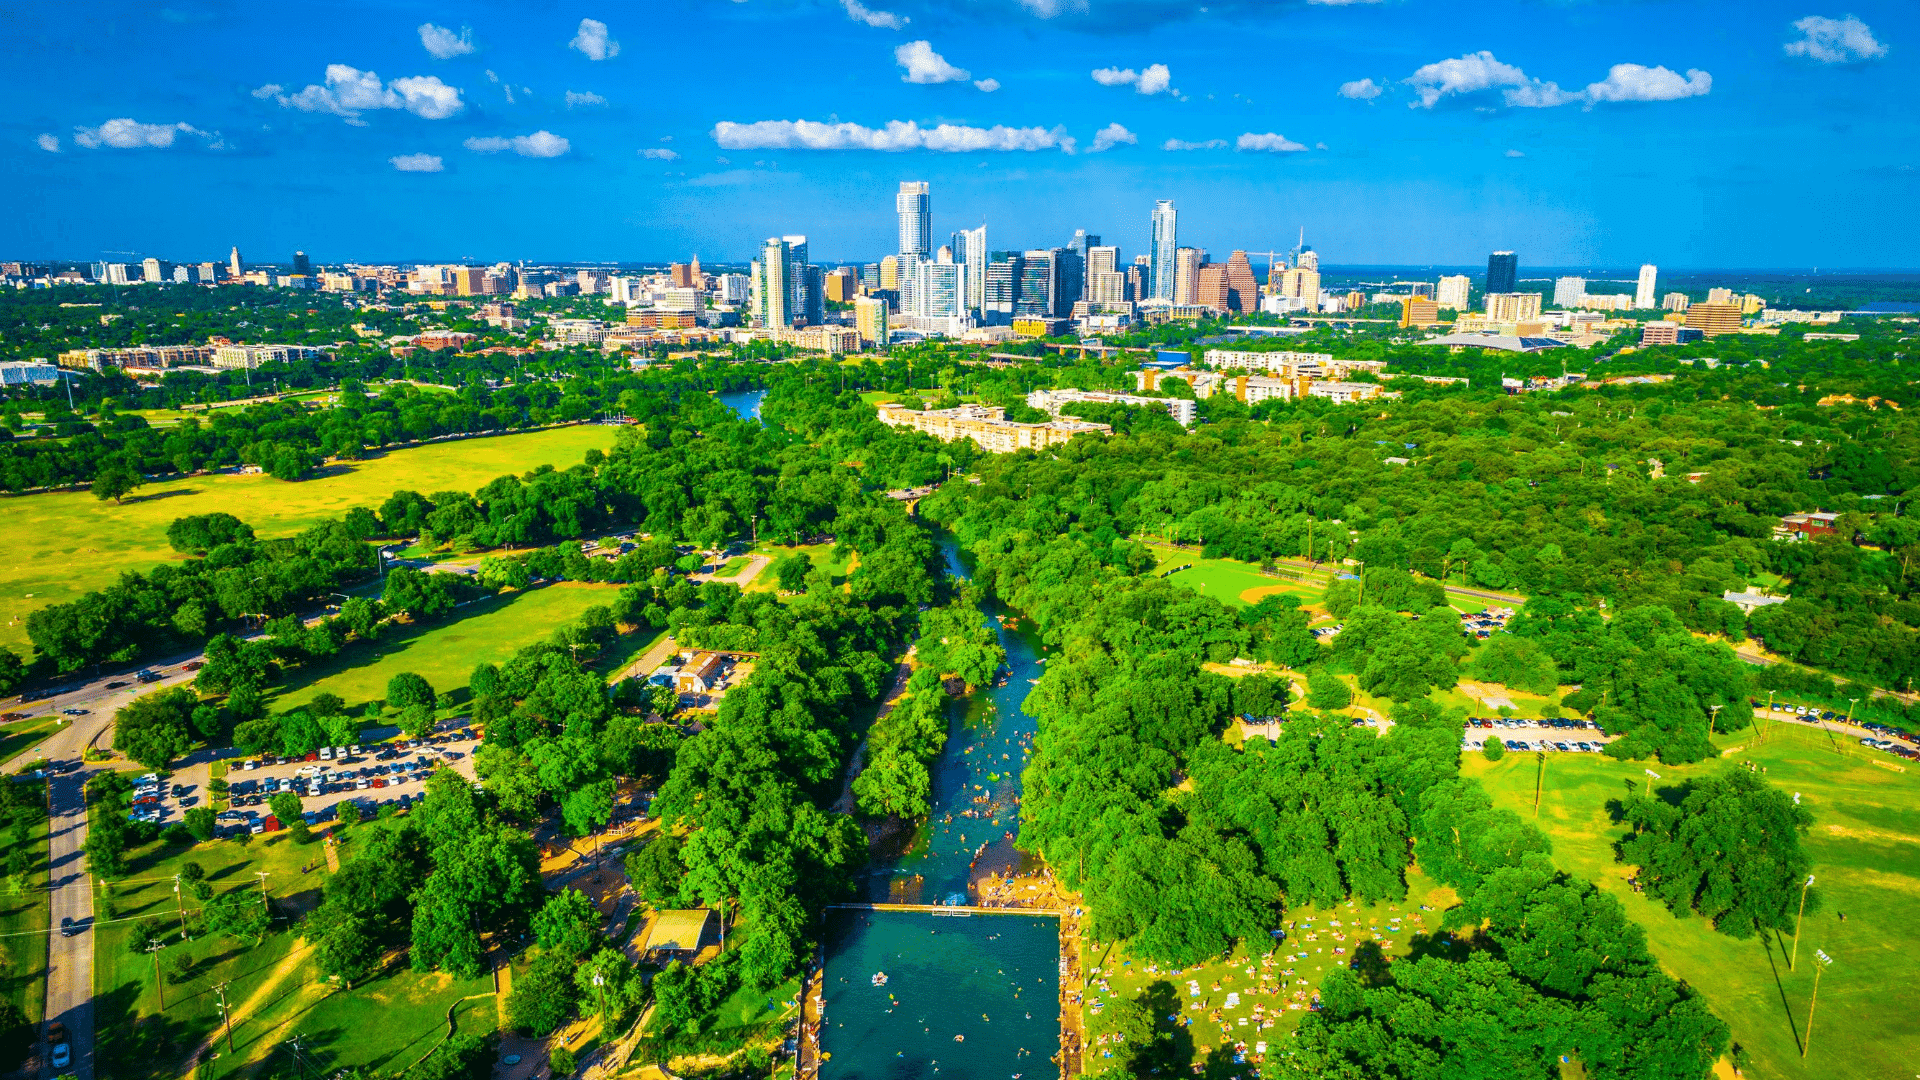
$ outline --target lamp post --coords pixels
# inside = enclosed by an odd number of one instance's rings
[[[1717,734],[1717,714],[1724,706],[1721,704],[1715,704],[1710,706],[1710,734]]]
[[[1809,1053],[1815,1008],[1817,1004],[1817,992],[1821,974],[1825,967],[1830,966],[1833,962],[1831,958],[1821,950],[1816,950],[1816,964],[1814,985],[1809,1004],[1808,1026],[1802,1048],[1803,1061]]]
[[[1849,698],[1850,703],[1846,721],[1851,727],[1852,721],[1852,714],[1854,710],[1854,706],[1857,704],[1858,698]]]
[[[596,971],[590,980],[597,990],[599,1001],[599,1009],[603,1026],[606,1021],[606,1012],[604,994],[605,977],[603,972]]]
[[[1799,911],[1796,917],[1796,928],[1790,961],[1790,971],[1795,970],[1797,959],[1797,949],[1808,890],[1814,881],[1814,875],[1809,874],[1804,882],[1799,907]]]

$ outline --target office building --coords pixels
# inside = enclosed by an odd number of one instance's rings
[[[899,236],[898,253],[926,258],[932,255],[930,201],[930,185],[924,181],[900,182],[896,202]]]
[[[1055,271],[1056,249],[1039,249],[1022,252],[1013,305],[1014,317],[1057,318],[1058,304],[1058,283]]]
[[[455,295],[466,296],[485,295],[484,270],[478,267],[455,267],[452,272]],[[582,292],[587,291],[587,282],[584,276],[581,280]],[[588,272],[582,271],[583,276]]]
[[[1317,269],[1317,260],[1308,261],[1313,252],[1303,252],[1300,263],[1293,267],[1279,271],[1277,287],[1271,283],[1276,275],[1270,272],[1270,286],[1275,296],[1292,302],[1283,306],[1290,310],[1317,308],[1320,289],[1320,275]]]
[[[1542,307],[1542,294],[1530,292],[1489,292],[1484,299],[1487,320],[1496,323],[1512,323],[1538,321]]]
[[[1674,322],[1659,321],[1645,324],[1642,329],[1640,346],[1683,344],[1703,337],[1703,331],[1697,328],[1687,327]]]
[[[839,267],[827,272],[825,276],[826,300],[838,303],[850,303],[854,297],[857,290],[857,282],[853,271],[846,267]]]
[[[1402,299],[1399,326],[1403,328],[1434,325],[1440,322],[1438,304],[1434,301],[1423,297],[1409,296]]]
[[[1162,409],[1183,427],[1191,426],[1196,414],[1195,400],[1180,398],[1156,398],[1101,391],[1085,391],[1077,389],[1042,390],[1031,391],[1026,402],[1029,407],[1044,411],[1055,417],[1061,416],[1064,407],[1079,403],[1102,404],[1117,404],[1135,407]]]
[[[910,290],[903,290],[902,305],[904,313],[915,318],[938,319],[962,319],[965,315],[965,268],[956,262],[914,262]]]
[[[1735,303],[1735,297],[1730,288],[1717,287],[1708,289],[1707,302],[1717,304],[1730,304]]]
[[[1177,213],[1173,200],[1161,200],[1156,202],[1151,219],[1151,242],[1148,267],[1148,298],[1173,302],[1175,294],[1177,236]]]
[[[1200,248],[1179,248],[1175,250],[1173,288],[1171,298],[1174,306],[1198,305],[1199,268],[1206,260],[1206,253]]]
[[[148,283],[162,283],[166,277],[165,270],[160,260],[150,257],[143,260],[142,267],[142,280]]]
[[[1586,300],[1586,282],[1583,277],[1560,277],[1556,280],[1553,303],[1556,307],[1567,308],[1580,306]]]
[[[1686,311],[1691,301],[1687,293],[1680,292],[1669,292],[1662,298],[1661,309],[1671,312],[1682,312]]]
[[[231,249],[228,267],[230,275],[235,278],[239,278],[244,272],[241,254],[236,245]]]
[[[1246,251],[1236,250],[1231,253],[1225,266],[1229,308],[1236,313],[1245,314],[1256,311],[1258,303],[1258,287]],[[1314,294],[1317,299],[1317,276],[1316,272]]]
[[[1742,314],[1739,304],[1731,302],[1706,302],[1689,305],[1685,313],[1685,326],[1699,331],[1707,338],[1738,331],[1742,324]]]
[[[953,261],[964,267],[967,293],[964,306],[968,314],[978,317],[984,311],[987,268],[990,256],[987,246],[986,226],[984,224],[972,230],[960,230],[951,235]]]
[[[1019,252],[999,251],[990,254],[983,294],[983,320],[1005,326],[1013,317],[1023,260]]]
[[[862,345],[884,347],[889,341],[888,304],[884,299],[862,296],[854,298],[855,327]]]
[[[1766,307],[1765,299],[1755,294],[1748,293],[1739,297],[1737,301],[1743,315],[1753,315],[1758,313]]]
[[[1198,268],[1197,284],[1195,292],[1195,302],[1215,313],[1225,314],[1232,312],[1232,303],[1229,297],[1227,267],[1223,264],[1206,263]]]
[[[1654,264],[1643,264],[1640,268],[1637,281],[1634,303],[1634,307],[1640,309],[1650,309],[1655,307],[1657,268]]]
[[[308,257],[305,252],[296,250],[293,255],[292,264],[292,273],[297,276],[311,275],[311,265]]]
[[[1471,285],[1470,278],[1464,274],[1440,277],[1436,294],[1436,302],[1439,307],[1459,311],[1464,311],[1470,309],[1470,295]]]
[[[890,426],[902,426],[925,432],[944,442],[967,438],[989,452],[1003,453],[1026,449],[1041,449],[1066,443],[1079,434],[1111,434],[1111,426],[1061,418],[1041,423],[1027,423],[1005,420],[1005,408],[999,406],[963,405],[953,409],[922,411],[911,410],[894,403],[884,403],[877,406],[878,420]]]
[[[1076,302],[1086,298],[1087,253],[1090,247],[1100,246],[1100,237],[1096,235],[1090,236],[1083,230],[1076,230],[1074,236],[1064,248],[1056,250],[1056,275],[1059,293],[1059,303],[1068,311],[1060,311],[1064,316]]]
[[[1517,254],[1511,251],[1493,252],[1488,259],[1485,292],[1490,293],[1513,293],[1517,287]]]
[[[766,239],[762,245],[760,257],[753,261],[751,271],[752,317],[755,324],[766,328],[787,329],[803,325],[817,325],[821,320],[821,296],[809,288],[810,268],[807,261],[807,241],[805,236],[787,236]]]

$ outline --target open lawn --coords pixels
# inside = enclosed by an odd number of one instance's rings
[[[1304,570],[1288,570],[1300,578],[1262,574],[1256,565],[1236,560],[1200,557],[1198,551],[1153,544],[1150,548],[1157,559],[1156,572],[1164,573],[1173,567],[1191,563],[1191,567],[1172,573],[1168,579],[1233,607],[1250,606],[1266,595],[1286,593],[1296,596],[1304,608],[1321,604],[1325,595],[1324,577],[1318,573],[1309,578]]]
[[[833,554],[834,545],[830,543],[789,547],[776,544],[761,544],[753,549],[753,554],[764,554],[774,561],[743,589],[747,592],[762,592],[777,591],[779,584],[775,568],[779,561],[797,552],[807,553],[816,569],[824,567],[831,574],[836,585],[844,584],[853,564],[852,560],[836,560]]]
[[[19,895],[0,889],[0,965],[0,993],[18,1005],[33,1022],[41,1019],[45,1002],[45,981],[49,948],[47,934],[51,924],[48,887],[48,823],[44,817],[26,828],[22,845],[29,853],[33,863]],[[0,865],[11,856],[16,846],[10,832],[0,833]]]
[[[166,542],[166,528],[178,517],[221,511],[237,515],[263,537],[288,535],[359,506],[375,507],[395,490],[410,489],[426,494],[446,490],[471,491],[504,474],[520,474],[544,464],[562,468],[579,463],[588,449],[611,447],[616,430],[600,425],[580,425],[541,431],[447,442],[399,450],[357,462],[331,463],[321,478],[289,484],[264,475],[206,475],[143,486],[123,504],[100,501],[87,492],[55,492],[0,498],[0,606],[6,617],[0,628],[0,645],[27,654],[26,620],[30,612],[111,584],[123,570],[145,569],[179,557]]]
[[[0,726],[0,761],[7,761],[36,745],[63,725],[64,718],[54,715],[48,715]]]
[[[1196,1064],[1224,1044],[1243,1043],[1249,1063],[1262,1061],[1261,1042],[1269,1055],[1282,1049],[1308,1010],[1327,971],[1355,959],[1362,942],[1375,942],[1388,958],[1408,955],[1413,938],[1438,926],[1441,913],[1456,901],[1452,892],[1416,871],[1409,875],[1407,901],[1382,904],[1345,903],[1328,908],[1305,906],[1288,909],[1274,928],[1286,936],[1245,942],[1228,957],[1187,968],[1162,967],[1128,956],[1124,946],[1081,941],[1081,970],[1086,972],[1084,1015],[1088,1041],[1083,1061],[1088,1074],[1112,1068],[1115,1003],[1133,998],[1156,981],[1168,981],[1179,999],[1182,1020],[1175,1043],[1189,1049]]]
[[[407,670],[423,676],[445,700],[453,691],[453,703],[464,702],[467,681],[479,663],[504,661],[522,647],[544,639],[592,606],[610,604],[619,586],[565,582],[477,602],[448,619],[393,631],[371,646],[353,645],[327,663],[293,669],[270,703],[275,710],[284,711],[299,707],[323,691],[340,695],[351,710],[385,696],[387,683],[396,674]]]
[[[462,982],[443,974],[410,972],[397,954],[384,973],[349,990],[321,982],[309,948],[285,918],[258,947],[219,936],[202,936],[184,943],[175,932],[160,957],[168,1007],[160,1012],[152,958],[126,948],[133,922],[108,922],[100,906],[102,922],[96,930],[96,980],[103,1075],[159,1078],[186,1075],[185,1058],[202,1039],[220,1034],[218,1052],[226,1051],[216,986],[227,982],[226,999],[234,1011],[234,1056],[221,1060],[213,1075],[283,1076],[292,1065],[285,1040],[300,1034],[307,1069],[375,1068],[396,1073],[428,1052],[445,1033],[448,1008],[454,1005],[460,1030],[484,1032],[497,1026],[497,1009],[490,975]],[[312,908],[326,870],[321,844],[297,845],[285,832],[256,838],[246,846],[227,840],[178,848],[157,844],[132,852],[128,876],[113,883],[110,896],[119,919],[149,917],[178,928],[172,876],[189,861],[200,863],[219,892],[261,889],[255,871],[266,870],[277,913],[293,918]],[[177,974],[176,956],[191,957],[191,966]]]
[[[1889,769],[1894,759],[1784,725],[1757,747],[1753,731],[1716,739],[1730,768],[1752,760],[1780,789],[1799,793],[1816,818],[1808,842],[1821,903],[1805,920],[1796,971],[1788,971],[1791,935],[1738,940],[1717,933],[1700,917],[1676,918],[1662,905],[1632,891],[1626,880],[1631,870],[1614,862],[1610,846],[1625,830],[1612,824],[1606,806],[1630,783],[1643,784],[1648,764],[1666,787],[1724,766],[1716,760],[1683,767],[1617,761],[1598,755],[1548,755],[1539,825],[1553,837],[1556,864],[1616,895],[1648,933],[1651,946],[1668,970],[1698,988],[1754,1059],[1747,1076],[1761,1078],[1884,1078],[1920,1073],[1920,1029],[1912,1021],[1920,1005],[1920,980],[1913,977],[1920,952],[1920,773]],[[1463,769],[1480,778],[1497,800],[1530,818],[1536,766],[1535,754],[1510,754],[1498,764],[1468,754]],[[1810,1056],[1801,1060],[1816,948],[1835,960],[1823,976]]]

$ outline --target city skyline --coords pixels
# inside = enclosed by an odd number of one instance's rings
[[[1055,244],[1082,227],[1133,253],[1149,250],[1146,205],[1169,198],[1181,208],[1181,243],[1214,251],[1285,249],[1301,225],[1343,264],[1468,266],[1495,249],[1530,251],[1533,265],[1895,268],[1914,264],[1916,226],[1899,217],[1830,216],[1830,204],[1899,205],[1914,194],[1911,33],[1920,22],[1911,6],[1883,2],[1830,12],[1762,0],[1733,25],[1670,2],[1643,3],[1629,22],[1586,7],[1491,1],[1470,21],[1426,4],[1175,5],[1151,0],[998,3],[672,0],[646,12],[404,4],[345,13],[187,5],[20,8],[9,56],[25,90],[0,131],[0,158],[32,208],[0,225],[0,249],[12,257],[96,259],[109,252],[215,259],[223,250],[309,251],[317,262],[414,258],[653,261],[692,251],[744,262],[766,235],[807,234],[820,261],[868,260],[896,243],[880,208],[901,179],[937,186],[931,235],[989,222],[1009,246]],[[832,55],[831,68],[776,80],[761,76],[797,55]],[[1801,205],[1776,195],[1818,191]]]

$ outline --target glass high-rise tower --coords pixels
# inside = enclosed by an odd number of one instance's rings
[[[900,182],[896,199],[899,233],[899,253],[914,255],[926,260],[932,256],[930,201],[930,185],[924,181]]]
[[[1511,293],[1517,290],[1517,254],[1511,251],[1493,252],[1488,261],[1485,292],[1490,293]]]
[[[1177,236],[1177,213],[1173,200],[1159,200],[1152,211],[1148,298],[1172,301],[1175,292]]]

